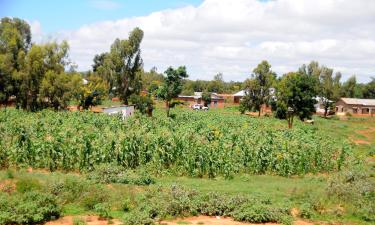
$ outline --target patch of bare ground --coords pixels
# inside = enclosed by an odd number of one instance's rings
[[[247,223],[235,221],[231,218],[225,217],[220,217],[200,216],[195,216],[197,217],[192,217],[180,219],[178,219],[171,221],[163,221],[159,224],[168,225],[179,225],[183,224],[200,225],[279,225],[281,224],[275,223],[256,223],[258,224],[251,223]],[[308,222],[306,221],[299,220],[294,222],[294,225],[314,225],[315,223]]]
[[[14,191],[15,191],[16,187],[16,183],[15,185],[14,181],[10,180],[2,180],[4,181],[0,181],[0,191],[3,192],[10,193]]]
[[[121,225],[123,224],[119,221],[115,219],[110,220],[110,221],[101,219],[97,216],[64,216],[66,217],[62,217],[57,220],[51,221],[44,224],[47,225],[73,225],[73,219],[76,218],[80,218],[85,221],[87,225]]]
[[[356,144],[364,144],[369,145],[373,142],[375,142],[374,138],[375,136],[375,128],[367,128],[369,129],[361,130],[357,130],[355,131],[356,133],[361,135],[365,137],[366,137],[367,140],[357,139],[352,139],[352,141]]]

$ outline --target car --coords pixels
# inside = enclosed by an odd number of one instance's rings
[[[202,110],[207,111],[209,108],[208,107],[201,104],[194,104],[193,106],[192,104],[192,109],[197,110]]]

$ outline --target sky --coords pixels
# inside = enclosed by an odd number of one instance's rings
[[[91,68],[93,56],[108,51],[115,38],[126,39],[130,31],[139,26],[145,33],[141,47],[145,71],[155,66],[160,73],[170,66],[186,65],[190,79],[212,79],[216,73],[222,73],[225,80],[242,81],[250,77],[252,69],[263,60],[268,60],[278,75],[297,70],[303,64],[307,64],[313,60],[341,72],[344,80],[354,74],[359,82],[368,82],[375,74],[375,0],[369,0],[213,0],[62,0],[0,0],[0,16],[18,17],[27,21],[31,26],[34,43],[67,40],[70,46],[70,59],[77,64],[80,72]]]

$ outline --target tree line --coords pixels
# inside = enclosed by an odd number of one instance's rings
[[[313,101],[309,103],[307,95],[314,96],[319,96],[326,101],[327,112],[332,100],[344,97],[375,98],[375,78],[367,84],[358,84],[354,75],[345,82],[341,83],[341,73],[337,72],[333,76],[333,69],[320,65],[316,62],[301,66],[298,71],[289,73],[279,77],[271,70],[271,65],[266,61],[262,61],[253,71],[251,77],[244,82],[225,82],[221,73],[215,75],[213,80],[189,80],[185,67],[169,68],[163,73],[158,73],[156,68],[144,72],[140,46],[144,35],[142,29],[136,28],[130,32],[127,39],[117,39],[113,42],[108,51],[94,56],[92,70],[79,73],[69,57],[69,44],[65,41],[60,43],[54,42],[39,44],[32,43],[32,39],[29,24],[20,18],[1,18],[0,29],[0,104],[6,104],[12,99],[16,102],[16,106],[25,110],[34,111],[45,108],[64,109],[73,101],[77,103],[79,107],[85,109],[98,104],[104,99],[118,97],[125,104],[132,103],[143,113],[152,113],[154,97],[165,101],[168,116],[173,99],[180,94],[191,95],[195,92],[203,92],[206,97],[211,93],[234,93],[243,89],[247,90],[247,94],[241,104],[241,111],[251,110],[260,111],[262,104],[271,104],[280,118],[286,117],[288,108],[302,119],[309,117]]]

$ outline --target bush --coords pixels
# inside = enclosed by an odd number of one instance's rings
[[[16,182],[16,188],[17,192],[21,193],[25,193],[26,192],[40,190],[42,187],[38,180],[37,179],[29,178],[21,178],[20,180]]]
[[[232,216],[235,220],[251,222],[280,222],[288,224],[287,221],[291,221],[289,214],[288,209],[279,207],[271,207],[271,202],[267,200],[263,201],[247,198],[243,196],[235,196],[233,197],[216,193],[200,194],[192,190],[185,189],[178,186],[173,186],[165,190],[159,188],[155,189],[151,189],[138,201],[140,202],[131,213],[130,220],[131,220],[130,224],[153,224],[149,221],[156,221],[164,219],[168,217],[181,217],[201,214],[205,215],[226,216]]]
[[[91,189],[84,193],[83,194],[81,202],[82,206],[83,206],[88,210],[94,210],[96,205],[102,203],[103,203],[109,198],[109,194],[108,193],[102,186],[97,185],[93,185],[92,184]]]
[[[94,206],[94,209],[97,214],[98,212],[98,216],[103,219],[111,219],[110,212],[111,208],[109,204],[107,203],[99,203]]]
[[[375,181],[370,176],[367,172],[362,169],[354,168],[356,169],[343,171],[338,173],[331,177],[328,182],[327,191],[328,196],[337,198],[342,201],[346,202],[347,204],[351,205],[351,209],[353,214],[367,221],[375,221],[375,209],[374,205],[375,199]]]
[[[60,216],[61,210],[57,205],[55,197],[49,194],[38,192],[28,192],[21,195],[15,195],[13,196],[4,194],[0,195],[0,223],[5,225],[10,224],[35,224],[44,222],[49,220],[58,218]]]
[[[73,225],[87,225],[87,222],[82,218],[78,217],[74,217],[73,220]]]
[[[108,164],[103,164],[99,166],[93,171],[87,174],[87,178],[94,181],[94,182],[107,184],[110,183],[121,183],[126,184],[145,185],[149,185],[155,183],[155,180],[149,174],[144,171],[135,172],[130,170],[126,170],[122,167],[114,165]]]
[[[248,222],[255,223],[279,222],[283,222],[285,219],[285,217],[289,215],[288,209],[286,209],[278,207],[274,207],[270,205],[266,205],[261,203],[257,203],[251,202],[253,203],[246,204],[240,207],[233,212],[233,218],[238,221]]]
[[[307,203],[300,205],[299,213],[299,217],[306,219],[310,219],[312,216],[314,212],[314,209],[312,205],[308,203]]]

